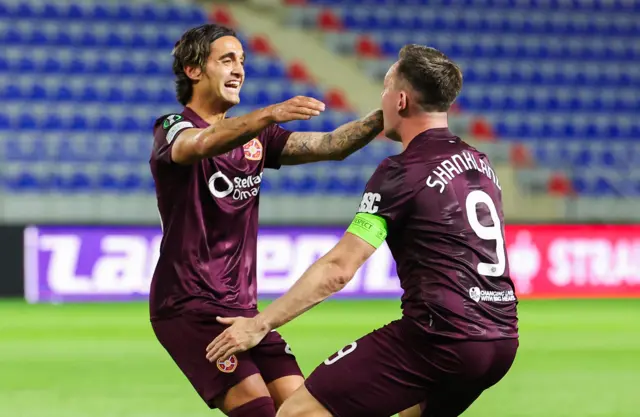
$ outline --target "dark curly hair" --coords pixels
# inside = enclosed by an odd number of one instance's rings
[[[214,24],[205,24],[200,26],[190,29],[184,33],[173,49],[172,54],[174,56],[173,71],[176,77],[175,83],[177,100],[184,106],[191,100],[193,93],[193,85],[192,81],[185,73],[184,68],[188,66],[199,67],[204,71],[210,52],[210,45],[219,38],[226,36],[238,37],[233,30],[226,27]]]

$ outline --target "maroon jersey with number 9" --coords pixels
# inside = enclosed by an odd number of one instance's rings
[[[457,137],[446,128],[428,130],[415,138],[401,154],[385,159],[368,182],[358,211],[377,215],[386,219],[388,231],[387,242],[397,264],[397,271],[404,292],[402,302],[404,315],[414,318],[427,332],[452,339],[481,340],[518,338],[517,302],[510,276],[504,238],[504,223],[499,181],[486,156]]]

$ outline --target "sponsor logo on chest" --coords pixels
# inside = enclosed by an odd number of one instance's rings
[[[211,176],[208,181],[208,186],[211,193],[215,198],[231,198],[238,201],[243,201],[258,196],[263,173],[261,172],[257,175],[252,175],[238,176],[230,178],[222,172],[218,171]]]

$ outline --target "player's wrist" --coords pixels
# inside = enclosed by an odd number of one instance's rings
[[[272,124],[277,122],[276,114],[277,106],[275,105],[269,105],[257,111],[260,113],[260,118],[265,120],[268,124]]]
[[[259,316],[254,317],[254,322],[257,328],[261,333],[265,334],[269,332],[273,329],[269,322],[261,315],[257,315]]]

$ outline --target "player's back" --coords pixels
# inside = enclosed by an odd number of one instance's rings
[[[402,298],[404,314],[417,319],[428,332],[451,338],[485,340],[517,337],[517,310],[513,284],[510,278],[504,242],[503,215],[499,181],[486,156],[445,129],[432,129],[415,138],[401,154],[385,159],[368,184],[361,211],[374,212],[386,218],[388,225],[387,242],[397,264],[399,276],[404,293]]]

